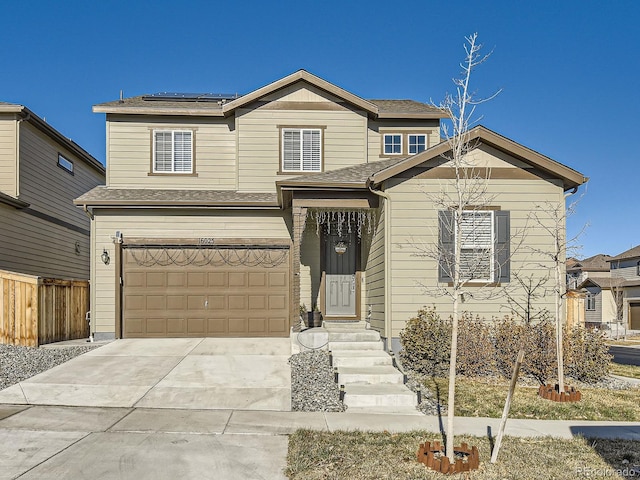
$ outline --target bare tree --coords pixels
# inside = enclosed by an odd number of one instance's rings
[[[468,289],[469,282],[484,282],[491,284],[499,273],[500,265],[493,260],[497,254],[491,231],[496,213],[484,209],[491,201],[493,197],[487,189],[491,171],[489,167],[477,166],[471,154],[477,144],[470,139],[470,129],[479,119],[475,114],[477,106],[495,97],[499,91],[486,98],[477,98],[470,86],[472,72],[490,57],[480,53],[482,48],[475,33],[465,38],[465,57],[461,65],[461,76],[453,80],[456,87],[455,94],[447,94],[442,104],[438,105],[447,115],[451,125],[443,125],[443,132],[449,147],[449,152],[443,155],[443,165],[452,170],[451,181],[444,181],[438,193],[426,193],[430,200],[439,212],[438,221],[438,245],[419,242],[411,243],[419,249],[418,255],[436,260],[439,264],[439,277],[446,276],[447,280],[436,285],[421,285],[428,294],[435,296],[447,296],[452,302],[452,336],[450,358],[448,396],[448,410],[446,436],[446,454],[451,462],[455,461],[453,448],[454,434],[453,425],[455,406],[455,391],[458,331],[461,303],[467,298],[488,298],[492,294],[480,288]]]
[[[567,256],[576,256],[581,247],[577,241],[584,231],[586,225],[573,237],[567,239],[566,230],[567,218],[574,214],[580,198],[565,206],[565,202],[546,202],[535,205],[530,217],[536,227],[542,229],[553,242],[552,248],[529,248],[538,258],[547,259],[547,262],[539,264],[540,268],[550,270],[553,281],[552,291],[554,296],[555,310],[554,314],[556,335],[557,367],[559,392],[564,392],[563,332],[563,320],[562,309],[563,301],[566,291],[566,283],[563,273]]]
[[[549,277],[545,276],[540,277],[532,274],[525,276],[516,272],[512,275],[513,283],[521,287],[514,289],[505,289],[504,293],[507,301],[507,307],[514,315],[523,320],[526,324],[530,324],[531,322],[545,319],[549,317],[550,313],[546,308],[537,308],[537,303],[546,296],[548,287]]]

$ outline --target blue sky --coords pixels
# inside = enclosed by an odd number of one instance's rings
[[[91,105],[117,99],[121,89],[126,97],[162,91],[246,93],[302,67],[364,98],[407,98],[438,103],[453,86],[450,79],[457,75],[465,35],[478,31],[480,41],[494,54],[473,79],[479,95],[488,95],[502,87],[501,95],[481,107],[483,125],[571,167],[591,178],[577,213],[569,222],[569,234],[590,223],[581,239],[583,257],[602,252],[614,255],[640,243],[640,223],[634,220],[638,150],[635,140],[638,136],[640,41],[636,31],[640,16],[639,1],[495,1],[325,1],[321,2],[249,1],[222,2],[210,1],[24,1],[2,2],[0,38],[0,100],[24,104],[104,162],[105,156],[105,116],[91,113]]]

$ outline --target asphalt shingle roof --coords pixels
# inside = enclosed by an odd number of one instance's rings
[[[610,262],[616,260],[622,260],[636,258],[640,257],[640,245],[638,245],[616,256],[612,257],[607,260]]]
[[[99,186],[84,194],[75,200],[75,204],[100,206],[117,205],[155,205],[180,206],[278,206],[276,193],[241,192],[231,191],[201,190],[146,189],[134,189],[110,188],[103,186]]]

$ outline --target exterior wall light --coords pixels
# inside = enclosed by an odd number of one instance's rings
[[[103,249],[103,253],[101,254],[101,258],[102,262],[106,265],[109,265],[110,261],[110,257],[108,251],[105,249]]]

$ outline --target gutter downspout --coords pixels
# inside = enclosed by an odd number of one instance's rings
[[[387,339],[387,343],[386,347],[388,352],[392,350],[392,344],[391,295],[391,235],[391,199],[388,193],[381,190],[375,190],[371,184],[368,185],[370,192],[384,199],[384,217],[385,221],[384,242],[384,271],[385,285],[384,290],[385,298],[384,302],[385,316],[385,325],[384,332]]]
[[[16,159],[15,180],[15,197],[18,198],[20,193],[20,124],[24,121],[29,121],[31,117],[31,113],[29,111],[25,116],[17,121],[15,139],[16,137],[15,148]]]

